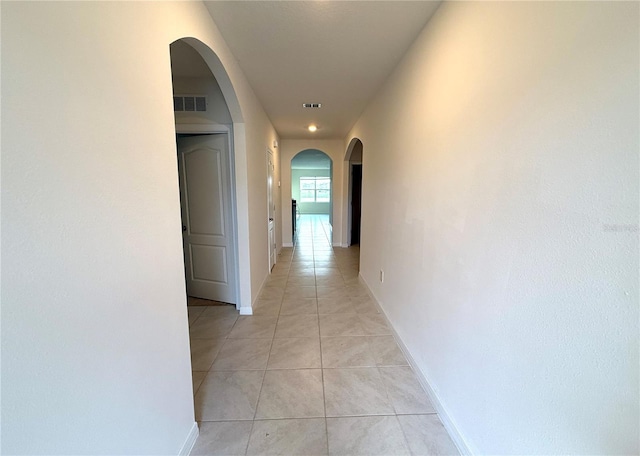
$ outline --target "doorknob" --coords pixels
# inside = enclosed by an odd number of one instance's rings
[[[187,231],[187,229],[186,225],[182,225],[182,231],[185,232]]]
[[[269,218],[269,221],[274,221],[274,218]]]

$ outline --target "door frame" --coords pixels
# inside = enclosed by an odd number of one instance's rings
[[[342,239],[342,247],[347,248],[352,245],[351,233],[352,229],[352,185],[353,187],[352,176],[353,166],[352,155],[355,148],[358,143],[362,144],[363,149],[361,162],[356,164],[364,165],[364,142],[357,136],[353,136],[349,141],[345,152],[343,164],[343,185],[346,190],[343,195],[343,211],[342,228],[343,226]],[[361,217],[361,235],[362,233],[362,215]],[[364,182],[364,176],[363,174],[361,186]],[[362,201],[362,187],[361,189],[361,203]],[[362,214],[362,206],[361,211]]]
[[[175,134],[225,134],[227,138],[229,153],[228,161],[229,171],[229,191],[231,214],[231,227],[233,239],[233,254],[235,259],[232,273],[236,276],[234,293],[236,297],[236,310],[242,308],[240,289],[239,256],[238,239],[237,204],[236,195],[235,160],[233,133],[233,127],[229,125],[219,124],[211,122],[202,124],[180,123],[175,123]]]
[[[347,212],[347,224],[346,231],[347,241],[346,245],[347,247],[351,246],[352,236],[352,219],[353,181],[353,164],[348,160],[348,179]]]
[[[267,225],[268,249],[269,273],[270,275],[277,262],[277,245],[274,245],[273,266],[271,263],[271,234],[269,230],[269,224],[273,221],[273,231],[274,241],[275,243],[276,223],[276,209],[275,211],[276,200],[274,196],[274,187],[275,183],[272,179],[271,188],[269,188],[269,182],[267,182],[267,218],[269,219],[270,209],[270,203],[274,204],[273,215],[273,220],[269,220]],[[267,147],[266,154],[267,176],[269,179],[270,171],[269,167],[270,165],[270,161],[273,166],[273,173],[270,174],[273,180],[275,177],[275,161],[273,152]]]

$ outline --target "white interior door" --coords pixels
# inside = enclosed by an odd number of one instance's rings
[[[229,146],[227,133],[179,138],[178,143],[179,169],[185,264],[187,292],[189,296],[237,304],[236,287],[236,272],[233,227],[231,205],[231,185],[229,161]]]
[[[273,156],[270,150],[267,154],[268,176],[268,186],[267,190],[268,196],[268,231],[269,253],[269,269],[272,269],[276,262],[276,251],[275,228],[275,204],[273,196],[274,172],[275,167],[273,161]]]

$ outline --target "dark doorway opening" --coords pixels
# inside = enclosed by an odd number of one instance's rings
[[[362,164],[354,165],[352,167],[352,174],[351,178],[352,186],[352,199],[351,203],[352,207],[351,242],[351,245],[355,245],[360,243],[361,217],[361,204],[362,182]]]

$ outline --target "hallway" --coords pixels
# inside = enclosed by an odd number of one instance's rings
[[[232,306],[190,306],[189,315],[196,417],[200,427],[200,436],[191,454],[226,455],[262,454],[307,455],[338,454],[387,455],[458,454],[454,446],[374,303],[358,279],[359,248],[332,249],[328,216],[305,215],[300,218],[295,247],[282,250],[254,308],[254,316],[239,316]]]

